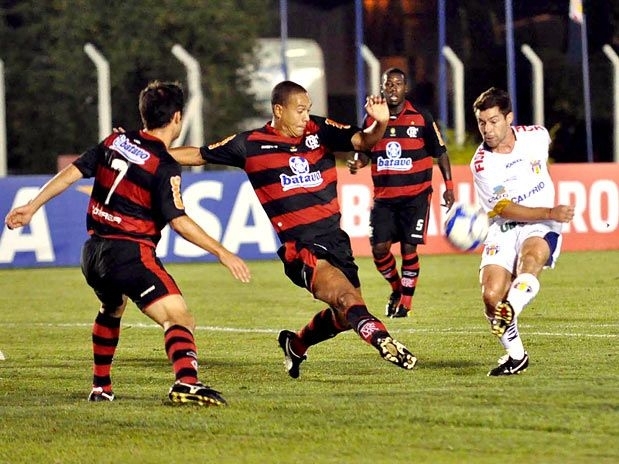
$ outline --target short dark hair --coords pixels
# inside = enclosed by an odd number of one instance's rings
[[[278,104],[285,105],[291,95],[299,93],[307,93],[307,90],[302,86],[294,82],[290,81],[282,81],[275,86],[272,90],[271,95],[271,106]]]
[[[407,84],[407,76],[405,72],[399,68],[395,67],[391,67],[384,71],[382,76],[383,82],[389,75],[394,74],[399,74],[402,76],[404,84]]]
[[[512,111],[512,106],[509,94],[504,90],[495,87],[491,87],[480,94],[473,104],[473,111],[483,111],[494,107],[498,107],[500,112],[504,115],[506,115]]]
[[[184,104],[184,95],[181,85],[177,82],[163,82],[156,80],[151,82],[140,92],[139,99],[139,110],[142,122],[146,129],[151,130],[163,127],[170,123],[175,113],[180,111],[182,115]]]

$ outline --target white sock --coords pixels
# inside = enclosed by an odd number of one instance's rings
[[[506,350],[509,356],[514,359],[519,360],[524,358],[525,350],[521,339],[519,333],[517,326],[517,321],[515,318],[507,328],[504,334],[501,336],[500,341],[503,346]]]
[[[537,278],[533,274],[527,273],[518,275],[511,285],[507,296],[507,300],[511,305],[514,311],[514,318],[518,316],[526,305],[536,296],[540,288],[540,284]]]

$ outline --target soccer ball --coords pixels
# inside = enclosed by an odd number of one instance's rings
[[[456,248],[463,251],[469,251],[473,250],[483,243],[487,236],[489,224],[487,215],[477,207],[469,204],[457,203],[453,205],[446,218],[445,225],[445,234],[448,242]]]

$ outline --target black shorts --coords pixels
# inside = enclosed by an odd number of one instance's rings
[[[82,249],[81,268],[87,282],[94,290],[101,303],[108,308],[114,309],[122,304],[122,296],[127,295],[142,311],[157,300],[165,296],[182,293],[172,277],[165,269],[161,261],[157,258],[154,247],[128,240],[105,239],[94,236],[86,241]]]
[[[371,245],[388,242],[393,243],[401,242],[416,245],[425,243],[425,239],[430,208],[431,193],[423,193],[412,198],[393,200],[376,200],[370,214],[370,241]]]
[[[342,272],[355,288],[360,288],[360,283],[358,272],[358,267],[354,260],[349,236],[343,230],[339,229],[333,233],[316,237],[312,240],[292,242],[286,242],[278,249],[278,254],[283,263],[286,276],[295,284],[313,293],[313,284],[315,267],[317,259],[324,259]]]

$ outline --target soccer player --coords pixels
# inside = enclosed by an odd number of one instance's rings
[[[81,264],[84,277],[102,303],[92,328],[93,358],[93,385],[88,401],[111,401],[115,399],[110,375],[112,362],[119,339],[121,319],[129,297],[140,310],[164,329],[165,350],[172,365],[176,380],[168,393],[172,402],[206,405],[227,404],[219,392],[199,382],[197,349],[194,338],[195,322],[176,283],[156,255],[155,250],[163,228],[167,223],[182,237],[216,256],[235,278],[243,282],[249,282],[250,273],[244,261],[230,252],[203,230],[186,214],[181,195],[181,167],[168,153],[169,145],[180,135],[184,102],[183,90],[178,84],[154,81],[141,91],[139,98],[139,112],[144,126],[143,130],[112,134],[99,144],[87,150],[73,163],[54,176],[27,205],[18,207],[9,212],[5,220],[9,228],[26,226],[39,208],[82,178],[95,178],[87,213],[87,227],[90,237],[83,246]]]
[[[539,293],[540,285],[538,278],[543,268],[554,268],[560,252],[562,223],[571,221],[575,207],[567,205],[555,205],[555,189],[547,167],[550,136],[543,126],[512,126],[513,118],[510,96],[505,91],[492,87],[481,94],[474,102],[473,109],[483,141],[470,162],[475,187],[481,206],[489,215],[491,223],[480,263],[480,281],[485,312],[491,326],[492,333],[498,337],[507,353],[498,360],[498,366],[489,371],[488,376],[518,375],[528,367],[529,359],[518,330],[517,321],[522,310]]]
[[[284,353],[287,373],[294,378],[299,377],[299,366],[306,358],[306,349],[351,328],[366,342],[372,345],[384,359],[406,369],[412,369],[417,360],[404,345],[392,338],[383,323],[370,313],[361,295],[358,268],[354,261],[349,237],[340,227],[340,210],[337,194],[337,176],[334,152],[364,151],[369,149],[382,137],[390,114],[383,98],[371,95],[366,101],[366,111],[376,121],[364,130],[310,114],[311,100],[307,90],[292,81],[283,81],[273,88],[271,98],[272,120],[263,127],[239,133],[209,146],[175,148],[171,153],[183,165],[200,165],[206,162],[237,167],[245,171],[282,244],[278,254],[284,265],[285,273],[293,283],[308,290],[315,298],[328,304],[327,308],[316,314],[308,324],[296,333],[285,329],[279,333],[278,341]]]
[[[410,311],[420,271],[420,265],[417,246],[425,242],[432,190],[433,159],[437,159],[446,188],[443,194],[444,204],[449,211],[455,200],[450,163],[446,148],[438,128],[430,112],[418,108],[405,98],[408,90],[406,73],[397,68],[390,68],[383,73],[381,89],[389,107],[390,117],[387,129],[382,139],[368,153],[358,153],[356,158],[347,162],[352,173],[371,162],[371,171],[374,188],[374,201],[370,216],[370,241],[375,267],[391,287],[391,293],[384,313],[391,318],[406,317]],[[396,260],[391,250],[392,244],[400,242],[401,264],[401,275],[398,271]],[[364,125],[372,124],[373,118],[367,117]]]

